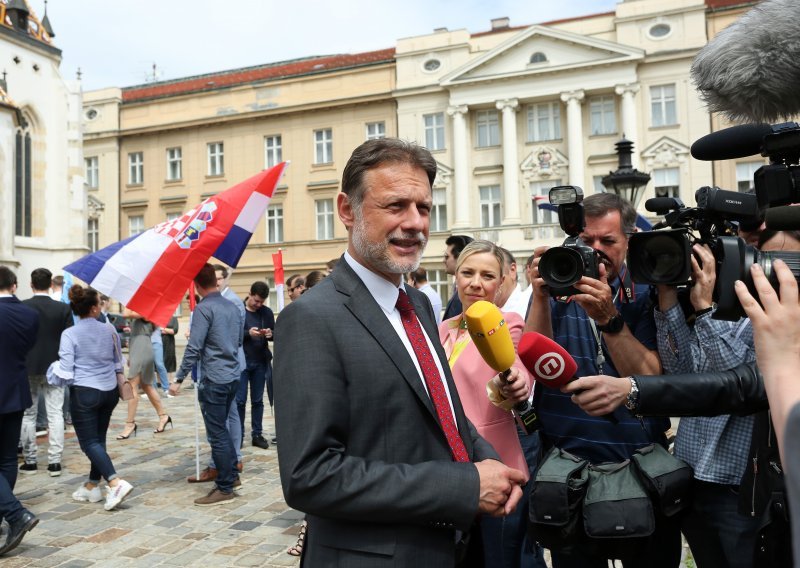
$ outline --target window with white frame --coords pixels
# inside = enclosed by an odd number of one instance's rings
[[[316,217],[316,236],[317,240],[328,240],[333,239],[333,199],[322,199],[315,201]]]
[[[490,185],[488,186],[480,186],[479,191],[481,218],[481,227],[493,227],[500,226],[501,222],[500,215],[500,185]]]
[[[593,97],[590,100],[591,135],[601,135],[612,134],[616,132],[615,100],[613,95]]]
[[[89,218],[87,226],[87,242],[90,252],[96,252],[99,248],[99,220],[96,218]]]
[[[366,124],[366,140],[381,139],[385,138],[385,122],[373,122]]]
[[[167,166],[167,181],[177,181],[182,179],[182,147],[176,147],[174,148],[168,148],[166,152]]]
[[[444,231],[448,229],[447,222],[446,188],[436,188],[432,190],[432,207],[430,217],[430,231]]]
[[[282,139],[281,135],[269,135],[264,137],[265,157],[265,168],[269,168],[274,166],[283,161],[282,154]]]
[[[134,152],[128,154],[128,184],[131,185],[143,184],[143,152]]]
[[[332,153],[332,129],[329,129],[314,130],[315,158],[315,164],[325,164],[333,162]]]
[[[528,142],[536,141],[561,139],[560,124],[560,103],[556,102],[546,103],[535,104],[528,106],[527,118],[528,126]]]
[[[476,143],[479,148],[485,147],[498,146],[500,143],[500,135],[499,114],[497,110],[482,110],[476,112],[475,123],[476,121]]]
[[[530,195],[532,204],[531,221],[533,225],[548,225],[558,223],[557,213],[548,209],[542,209],[537,206],[541,203],[549,204],[549,192],[551,188],[561,185],[561,179],[535,182],[530,182]]]
[[[595,193],[604,193],[607,191],[605,187],[602,183],[602,181],[605,175],[594,175],[592,178],[592,184]]]
[[[129,236],[134,236],[142,233],[145,231],[144,222],[144,215],[135,215],[129,217]]]
[[[282,204],[275,204],[269,206],[267,210],[267,243],[279,243],[283,242],[283,209]]]
[[[442,300],[442,305],[446,306],[451,294],[451,279],[444,269],[428,269],[427,272],[428,282],[439,295]]]
[[[177,220],[181,218],[183,214],[180,212],[169,212],[166,214],[166,218],[167,222],[171,222]]]
[[[98,157],[94,156],[85,158],[85,177],[87,186],[91,189],[97,189],[99,186],[99,162]]]
[[[677,124],[676,100],[674,84],[650,87],[651,109],[651,122],[654,127],[673,125]]]
[[[445,136],[444,113],[435,113],[431,114],[427,114],[423,116],[425,136],[425,145],[430,151],[441,150],[445,149]]]
[[[652,173],[652,178],[654,182],[655,194],[656,197],[671,197],[675,198],[680,197],[679,184],[679,168],[664,168],[654,169]]]
[[[219,176],[224,175],[224,146],[222,142],[207,143],[208,164],[207,175],[212,176]]]
[[[736,164],[736,170],[737,190],[740,192],[746,192],[754,187],[754,177],[755,171],[765,164],[759,160],[754,162],[742,162]]]

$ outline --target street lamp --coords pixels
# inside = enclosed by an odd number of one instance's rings
[[[623,133],[623,138],[615,144],[619,164],[617,170],[612,172],[602,178],[601,183],[607,190],[627,200],[636,208],[646,186],[651,178],[649,174],[639,171],[632,166],[631,156],[633,152],[633,142],[626,139]]]

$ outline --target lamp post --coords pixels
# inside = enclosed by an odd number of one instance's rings
[[[649,174],[639,171],[632,166],[631,156],[633,152],[633,143],[625,138],[623,133],[623,138],[615,144],[618,161],[618,169],[603,177],[601,181],[602,185],[608,190],[627,200],[636,208],[647,184],[651,178]]]

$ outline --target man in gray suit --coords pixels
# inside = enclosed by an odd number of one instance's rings
[[[274,380],[277,428],[282,441],[278,447],[280,470],[285,499],[290,506],[307,513],[308,531],[303,552],[303,564],[314,567],[455,566],[459,539],[480,513],[501,516],[513,510],[521,496],[522,473],[500,464],[496,453],[466,419],[438,335],[429,301],[421,292],[402,284],[402,275],[417,268],[427,240],[436,162],[425,148],[395,139],[368,140],[354,151],[343,173],[342,189],[337,202],[338,214],[348,231],[348,249],[331,275],[283,310],[276,323]]]

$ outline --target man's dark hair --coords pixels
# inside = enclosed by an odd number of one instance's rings
[[[64,283],[64,277],[63,275],[59,275],[52,278],[52,285],[54,286],[63,287]]]
[[[452,253],[454,258],[457,259],[465,247],[474,240],[472,237],[465,235],[451,235],[446,239],[445,244],[448,246],[452,246]]]
[[[335,268],[338,263],[340,259],[339,256],[328,261],[326,264],[327,269],[331,271]]]
[[[46,291],[50,288],[52,281],[52,272],[45,268],[37,268],[31,272],[31,286],[36,291]]]
[[[525,265],[526,268],[530,268],[530,267],[535,259],[536,258],[535,254],[531,254],[527,259]]]
[[[266,282],[260,281],[255,281],[251,286],[250,291],[250,295],[253,296],[253,295],[258,296],[263,299],[267,299],[269,295],[269,287]]]
[[[294,288],[297,285],[296,282],[298,279],[303,281],[303,285],[305,282],[304,278],[302,275],[298,274],[293,274],[295,275],[290,276],[288,280],[286,281],[286,285],[288,289]]]
[[[214,267],[207,262],[200,270],[194,279],[196,286],[200,288],[207,289],[216,288],[216,275]]]
[[[583,202],[585,216],[592,218],[603,217],[611,211],[620,211],[621,227],[623,233],[629,235],[634,233],[637,214],[636,210],[630,202],[623,198],[613,193],[596,193],[586,197]]]
[[[326,278],[326,274],[319,270],[314,270],[308,274],[305,278],[305,285],[308,290],[317,284],[325,278]]]
[[[363,202],[364,193],[363,176],[369,170],[385,164],[405,164],[423,169],[426,173],[431,187],[436,175],[437,165],[435,160],[427,149],[414,143],[394,138],[367,140],[354,150],[344,169],[342,179],[342,192],[346,194],[353,208],[358,210]]]
[[[221,271],[223,276],[223,278],[228,278],[229,272],[227,268],[221,264],[215,264],[213,265],[212,265],[214,270],[217,271]]]
[[[427,272],[425,268],[420,267],[415,270],[409,273],[410,277],[415,284],[419,284],[427,282]]]
[[[17,279],[15,273],[9,268],[5,266],[0,266],[0,290],[10,290],[12,286],[17,285]]]

